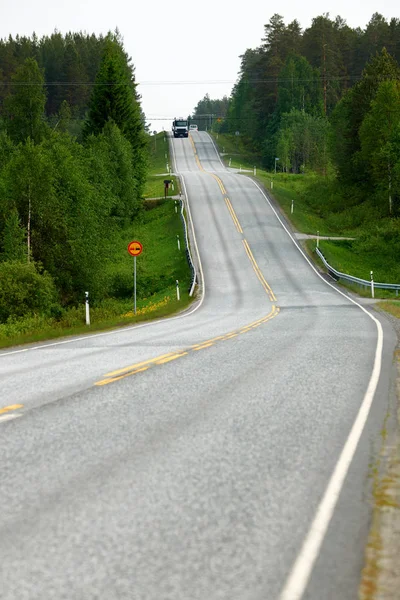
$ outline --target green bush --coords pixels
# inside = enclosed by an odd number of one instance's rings
[[[57,294],[53,279],[47,272],[41,270],[39,266],[34,263],[25,263],[17,261],[0,262],[0,322],[6,322],[9,318],[13,319],[38,313],[45,314],[50,314],[57,305]]]

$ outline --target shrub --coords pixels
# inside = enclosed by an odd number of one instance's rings
[[[50,314],[57,305],[57,294],[53,279],[47,272],[41,270],[40,266],[33,263],[25,263],[17,261],[0,262],[0,322],[6,322],[10,317],[11,319],[36,314]]]

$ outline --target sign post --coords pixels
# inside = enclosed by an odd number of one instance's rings
[[[136,314],[136,257],[142,253],[143,249],[143,248],[142,244],[138,241],[133,241],[128,244],[128,253],[132,256],[134,257],[134,314]]]
[[[172,182],[172,180],[166,179],[164,181],[164,196],[165,200],[168,194],[169,184],[173,183]]]

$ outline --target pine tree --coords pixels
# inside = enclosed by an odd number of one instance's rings
[[[13,141],[17,143],[25,141],[28,137],[36,143],[39,143],[43,136],[45,127],[44,122],[44,112],[46,99],[43,74],[38,65],[35,59],[28,58],[12,77],[12,93],[6,100],[6,108],[8,119],[6,122],[7,131]]]
[[[106,41],[104,52],[91,97],[88,117],[84,130],[85,137],[91,134],[97,135],[101,133],[106,123],[111,120],[116,124],[132,146],[132,155],[135,168],[135,173],[139,186],[139,191],[143,187],[146,175],[146,139],[140,106],[140,98],[136,90],[133,70],[116,36],[109,36]]]

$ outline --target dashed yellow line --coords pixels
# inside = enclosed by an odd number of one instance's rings
[[[279,308],[273,305],[269,314],[237,330],[232,331],[224,335],[210,339],[188,348],[188,349],[164,355],[111,372],[105,375],[103,379],[95,383],[96,386],[101,386],[116,382],[127,377],[147,370],[157,365],[161,365],[185,356],[190,352],[197,351],[213,346],[216,341],[221,341],[231,339],[249,331],[255,328],[277,316],[279,312]]]

